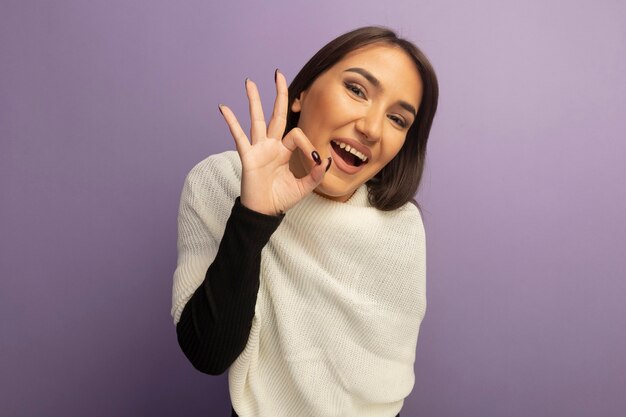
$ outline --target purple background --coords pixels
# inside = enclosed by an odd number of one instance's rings
[[[2,0],[0,14],[0,416],[228,416],[227,376],[209,377],[195,371],[179,351],[169,311],[172,274],[176,258],[176,215],[183,178],[192,165],[212,153],[235,148],[215,105],[221,102],[232,105],[245,121],[244,77],[258,81],[267,106],[272,100],[273,68],[278,67],[290,78],[321,45],[341,33],[364,24],[389,25],[421,46],[437,68],[441,86],[440,108],[431,137],[427,170],[419,199],[423,203],[428,240],[428,310],[417,349],[416,384],[401,415],[430,417],[623,416],[626,408],[626,185],[626,82],[626,4],[622,1],[348,1],[293,1],[242,3],[152,0],[91,2]]]

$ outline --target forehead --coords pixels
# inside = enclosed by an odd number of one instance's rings
[[[330,70],[336,72],[343,72],[350,68],[363,68],[369,72],[380,81],[383,88],[400,89],[404,92],[403,96],[413,97],[419,102],[422,90],[422,81],[415,63],[408,53],[399,46],[379,43],[365,46],[350,52],[334,65]]]

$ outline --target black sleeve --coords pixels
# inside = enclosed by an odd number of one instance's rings
[[[261,251],[281,222],[284,215],[276,216],[265,215],[251,210],[242,205],[237,197],[230,215],[214,261],[209,267],[203,282],[196,290],[185,306],[176,327],[178,342],[185,355],[197,370],[207,374],[218,375],[226,371],[245,348],[251,328],[259,285]]]

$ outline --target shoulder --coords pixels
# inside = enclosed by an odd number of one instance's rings
[[[402,206],[397,209],[391,211],[390,213],[395,213],[400,216],[418,219],[421,221],[422,217],[422,212],[421,208],[415,199],[413,198]]]
[[[234,191],[238,193],[239,187],[241,180],[241,164],[238,154],[234,151],[229,151],[218,154],[212,155],[199,162],[190,170],[185,179],[185,188],[197,189],[220,188],[226,191]]]
[[[195,211],[199,211],[202,207],[217,206],[223,206],[230,209],[236,197],[240,194],[241,172],[241,166],[238,154],[234,151],[229,151],[223,153],[212,155],[197,163],[189,172],[186,176],[181,196],[181,204],[193,207]]]
[[[399,208],[389,212],[389,216],[393,219],[392,221],[396,227],[402,230],[402,234],[409,237],[409,239],[417,239],[421,240],[425,239],[425,233],[422,215],[422,211],[414,198]]]
[[[232,178],[236,180],[240,180],[241,174],[241,163],[238,154],[234,151],[228,151],[221,153],[212,155],[197,163],[190,171],[186,177],[191,180],[209,178]]]
[[[412,205],[417,209],[421,219],[423,220],[423,212],[421,208],[415,199],[416,198],[411,199],[408,203]]]

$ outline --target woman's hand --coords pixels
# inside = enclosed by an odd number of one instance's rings
[[[264,214],[275,215],[285,212],[314,190],[322,180],[331,158],[323,165],[319,155],[301,129],[295,127],[281,140],[286,126],[288,99],[288,89],[285,77],[277,69],[276,74],[276,88],[277,92],[272,116],[268,128],[266,125],[259,93],[255,83],[246,78],[246,86],[251,122],[250,141],[242,129],[234,114],[227,106],[221,105],[219,107],[234,139],[242,164],[241,202],[245,207]],[[297,179],[289,169],[289,160],[297,147],[313,161],[313,167],[307,176]]]

